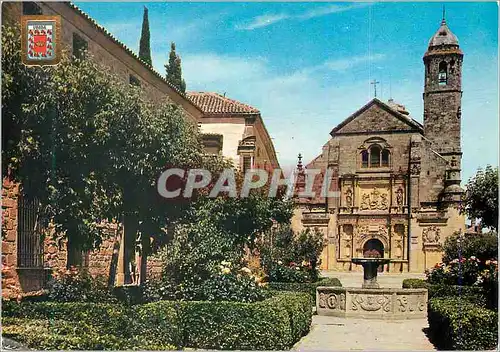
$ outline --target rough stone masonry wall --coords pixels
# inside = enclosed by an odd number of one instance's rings
[[[16,248],[17,230],[17,209],[18,185],[5,178],[2,183],[2,252],[1,256],[2,260],[2,294],[12,295],[19,290],[19,281],[16,270],[17,262],[17,252]]]

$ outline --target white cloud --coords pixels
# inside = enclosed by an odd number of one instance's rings
[[[386,55],[384,54],[375,54],[371,55],[362,55],[345,58],[330,60],[323,65],[330,70],[335,71],[344,71],[358,65],[365,63],[369,63],[385,59]]]
[[[346,5],[348,6],[342,5],[331,5],[315,9],[308,11],[301,15],[296,16],[297,18],[302,19],[309,19],[317,17],[331,14],[344,12],[353,9],[361,8],[373,5],[375,3],[356,3],[358,4]]]
[[[303,13],[294,15],[282,13],[280,14],[266,14],[255,17],[249,23],[236,25],[235,29],[242,30],[253,30],[259,28],[266,27],[275,23],[290,19],[305,20],[336,13],[339,13],[372,5],[375,3],[357,3],[359,4],[345,5],[333,5],[325,6],[310,10]]]
[[[237,24],[236,29],[245,30],[252,30],[258,28],[265,27],[270,25],[287,19],[291,17],[290,16],[285,14],[276,14],[274,15],[263,15],[255,17],[251,22],[245,25],[238,25]]]

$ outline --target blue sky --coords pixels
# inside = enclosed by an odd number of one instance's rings
[[[183,74],[189,91],[215,91],[259,108],[275,145],[281,165],[285,168],[295,164],[297,153],[302,153],[306,162],[317,156],[328,139],[330,130],[373,97],[373,87],[368,83],[374,79],[379,80],[378,97],[384,100],[391,98],[405,105],[415,120],[422,121],[423,64],[422,60],[428,41],[438,28],[442,17],[442,3],[275,3],[164,3],[90,3],[75,3],[137,53],[144,5],[149,8],[153,65],[162,74],[172,40],[182,58]],[[446,16],[449,27],[458,37],[464,54],[462,116],[463,179],[467,180],[477,169],[487,164],[498,165],[498,9],[496,3],[447,3]]]

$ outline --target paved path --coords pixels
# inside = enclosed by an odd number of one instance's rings
[[[435,350],[434,346],[429,342],[423,330],[428,324],[426,319],[417,319],[393,321],[366,319],[342,318],[314,315],[310,333],[299,341],[295,346],[294,350],[335,350],[339,351],[360,350]],[[402,281],[407,278],[425,278],[425,274],[405,273],[385,273],[379,273],[377,279],[381,288],[402,288]],[[322,276],[339,278],[344,287],[361,287],[363,276],[363,272],[345,272],[323,271]]]
[[[341,318],[315,315],[310,333],[304,337],[292,348],[299,351],[306,350],[335,350],[339,351],[356,350],[400,350],[435,350],[434,346],[430,343],[422,329],[428,327],[426,319],[417,319],[400,321],[368,320],[347,318]]]

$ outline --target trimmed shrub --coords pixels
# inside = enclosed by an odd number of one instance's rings
[[[429,285],[426,280],[422,279],[404,279],[402,285],[403,288],[428,288]]]
[[[429,300],[428,309],[428,317],[430,336],[434,344],[440,349],[467,350],[487,350],[494,349],[498,343],[498,313],[478,306],[459,298],[434,298]]]
[[[300,338],[308,333],[311,325],[312,317],[312,310],[311,308],[314,304],[315,299],[311,299],[310,295],[306,293],[281,293],[273,298],[272,302],[276,302],[277,305],[285,307],[289,315],[292,333],[292,342],[294,343],[300,339]]]
[[[160,301],[143,305],[138,305],[133,307],[134,317],[135,334],[145,336],[153,345],[162,346],[167,346],[171,345],[180,350],[183,346],[183,336],[182,327],[179,320],[177,311],[178,302]]]
[[[342,287],[341,281],[337,278],[323,278],[316,282],[312,283],[299,283],[277,282],[272,282],[268,283],[268,287],[272,290],[281,291],[287,291],[308,293],[315,303],[316,297],[316,288],[319,286],[331,286]]]
[[[72,321],[62,320],[32,319],[10,318],[4,318],[2,322],[3,327],[2,332],[3,336],[8,337],[34,348],[44,350],[96,350],[109,349],[116,350],[139,349],[175,349],[175,346],[164,344],[159,345],[139,334],[127,337],[120,335],[110,334],[103,330],[98,326],[83,322],[76,324]]]
[[[476,286],[462,286],[456,285],[434,284],[430,284],[426,281],[421,279],[405,279],[403,282],[403,288],[424,288],[428,289],[428,298],[456,297],[469,302],[476,304],[481,307],[487,307],[487,297],[482,287]]]
[[[59,303],[55,302],[33,302],[19,303],[11,301],[4,301],[2,305],[2,313],[4,317],[10,317],[40,320],[48,319],[53,320],[62,320],[70,322],[76,322],[84,324],[91,324],[98,327],[103,333],[126,336],[135,334],[132,327],[133,319],[125,306],[117,304],[100,304],[94,303],[72,302]]]
[[[254,303],[224,302],[162,301],[130,307],[118,304],[70,303],[56,303],[52,302],[30,303],[4,302],[2,323],[7,335],[34,348],[55,349],[178,349],[186,347],[209,349],[229,349],[252,350],[288,349],[309,331],[312,315],[312,302],[309,294],[291,293],[281,293],[263,301]]]
[[[193,348],[208,349],[223,349],[230,350],[235,349],[248,350],[255,349],[264,350],[289,348],[292,344],[291,326],[288,312],[283,306],[279,306],[270,300],[251,304],[227,302],[186,302],[181,305],[180,315],[183,326],[185,345]]]
[[[185,346],[207,349],[230,349],[251,350],[288,349],[309,331],[312,317],[311,300],[307,294],[286,293],[277,295],[264,301],[251,304],[245,303],[223,302],[181,302],[179,315],[184,329]]]

